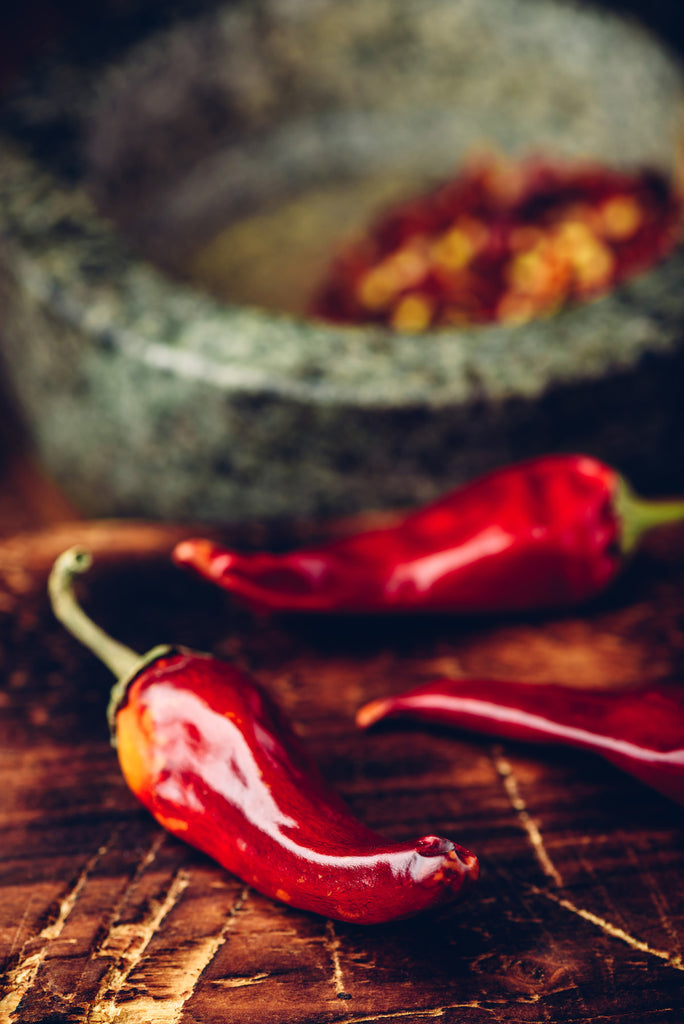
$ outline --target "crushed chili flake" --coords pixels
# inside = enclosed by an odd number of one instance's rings
[[[383,323],[402,331],[419,332],[434,326],[487,323],[521,324],[533,318],[550,315],[565,305],[596,298],[626,279],[645,270],[667,255],[681,239],[684,211],[680,196],[661,174],[647,170],[629,173],[590,164],[566,167],[536,158],[514,163],[495,158],[470,163],[457,177],[425,196],[400,205],[383,214],[362,237],[350,243],[334,261],[312,304],[312,315],[329,321],[348,324]]]

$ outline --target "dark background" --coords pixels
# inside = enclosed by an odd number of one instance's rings
[[[0,12],[0,87],[6,87],[11,78],[37,52],[65,39],[84,56],[89,55],[96,59],[114,53],[134,40],[182,17],[196,15],[219,5],[219,0],[101,0],[96,4],[82,0],[27,0],[20,4],[7,4]],[[673,48],[684,54],[684,13],[682,0],[593,0],[592,5],[634,16],[646,24]]]

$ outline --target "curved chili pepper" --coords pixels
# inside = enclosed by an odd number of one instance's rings
[[[684,502],[647,502],[637,498],[615,470],[590,456],[560,455],[536,458],[490,473],[409,515],[392,527],[363,532],[322,545],[280,554],[235,552],[206,539],[184,540],[176,546],[173,556],[177,564],[187,566],[258,608],[275,611],[326,612],[404,612],[427,611],[450,613],[512,612],[572,606],[595,596],[612,582],[642,533],[656,524],[684,517]]]
[[[341,799],[329,789],[279,709],[257,683],[229,663],[184,648],[158,647],[141,657],[108,636],[77,606],[72,587],[73,577],[89,568],[89,554],[72,548],[57,559],[50,578],[50,592],[56,616],[120,678],[112,690],[108,717],[123,774],[130,789],[169,832],[193,845],[262,893],[300,908],[343,920],[371,924],[409,916],[450,900],[479,875],[476,856],[445,838],[427,835],[414,842],[390,842],[353,817]]]
[[[594,751],[616,766],[680,804],[684,804],[684,685],[654,686],[633,691],[577,690],[554,684],[530,684],[519,682],[439,679],[398,696],[378,699],[363,706],[357,713],[357,724],[364,729],[387,717],[405,716],[448,725],[492,736],[539,743],[553,742]]]

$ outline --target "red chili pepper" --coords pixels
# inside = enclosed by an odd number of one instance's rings
[[[264,894],[300,908],[343,920],[369,924],[406,917],[450,900],[479,875],[476,856],[445,838],[427,835],[414,842],[390,842],[353,817],[341,799],[329,789],[279,709],[256,682],[228,663],[183,648],[157,647],[142,657],[106,635],[77,605],[72,586],[74,576],[89,568],[89,554],[72,548],[57,559],[50,578],[50,591],[56,616],[109,666],[119,680],[113,688],[108,717],[123,774],[131,790],[168,831],[203,851],[234,874]]]
[[[642,533],[653,526],[684,516],[684,502],[646,502],[638,499],[615,470],[584,454],[539,457],[488,474],[402,519],[397,525],[345,537],[323,545],[280,554],[240,553],[205,539],[185,540],[175,547],[173,558],[255,606],[271,611],[344,612],[410,612],[419,611],[471,613],[506,612],[573,606],[597,595],[613,581]]]
[[[577,690],[553,684],[529,684],[520,682],[440,679],[398,696],[378,699],[362,707],[357,714],[357,724],[364,729],[387,717],[406,716],[448,725],[493,736],[539,743],[553,742],[594,751],[613,764],[680,804],[684,804],[684,685],[654,686],[633,691]]]

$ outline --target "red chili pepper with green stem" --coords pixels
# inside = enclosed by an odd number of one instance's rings
[[[537,743],[558,743],[592,751],[680,804],[684,804],[684,685],[672,684],[618,691],[573,689],[560,685],[472,679],[439,679],[402,694],[372,701],[357,712],[357,724],[364,729],[385,718],[407,717],[443,724],[492,736]]]
[[[228,663],[181,647],[156,647],[142,657],[103,632],[78,606],[73,590],[73,577],[89,568],[89,554],[72,548],[57,559],[50,578],[49,589],[56,616],[83,643],[102,659],[118,678],[109,704],[109,721],[122,772],[130,789],[169,832],[197,847],[254,888],[278,900],[337,919],[369,924],[406,917],[453,899],[478,875],[477,857],[448,839],[429,835],[412,842],[390,842],[354,817],[343,802],[327,785],[278,707],[255,681]]]
[[[386,612],[497,613],[564,608],[582,603],[601,593],[613,582],[644,532],[661,523],[684,518],[684,501],[649,502],[638,498],[616,470],[587,455],[556,455],[531,459],[488,474],[407,515],[395,525],[280,554],[238,552],[205,539],[186,540],[175,546],[175,563],[188,567],[259,609],[274,611],[323,612]]]

